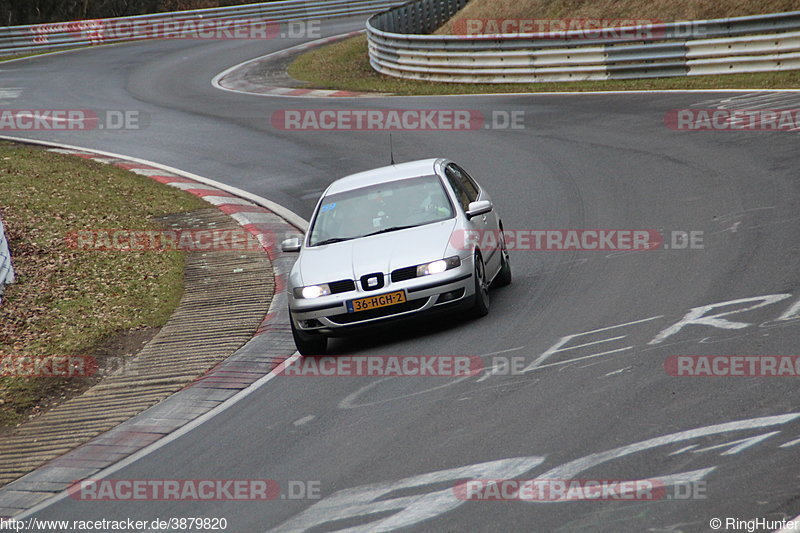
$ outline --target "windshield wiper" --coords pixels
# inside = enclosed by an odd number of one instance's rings
[[[380,234],[415,227],[419,225],[415,225],[395,226],[387,228],[371,233],[363,235],[356,237],[339,237],[331,238],[312,244],[312,246],[317,246],[331,244],[344,241],[351,240],[357,238],[361,238]]]
[[[331,238],[318,242],[315,243],[311,246],[315,246],[331,244],[345,241],[353,239],[351,238],[335,237],[337,238]]]
[[[371,233],[361,236],[364,237],[371,236],[389,232],[416,227],[419,225],[414,224],[416,225],[394,226],[387,228]]]

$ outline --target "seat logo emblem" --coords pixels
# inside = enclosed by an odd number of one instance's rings
[[[376,290],[381,288],[384,284],[384,278],[382,273],[373,273],[361,277],[362,287],[366,290]]]

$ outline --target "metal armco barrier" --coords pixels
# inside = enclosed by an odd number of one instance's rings
[[[8,55],[44,51],[153,38],[178,37],[194,24],[206,30],[218,26],[223,28],[294,20],[324,18],[373,13],[402,3],[397,0],[283,0],[272,2],[226,7],[125,17],[87,20],[23,26],[0,27],[0,55]]]
[[[371,17],[367,22],[370,62],[375,71],[398,78],[461,83],[516,83],[649,78],[800,69],[800,11],[743,17],[600,29],[590,32],[583,30],[561,32],[476,35],[429,35],[466,4],[468,0],[416,0]]]

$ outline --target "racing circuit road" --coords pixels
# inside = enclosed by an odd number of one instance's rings
[[[524,373],[453,378],[278,377],[199,427],[111,475],[116,479],[274,479],[284,487],[293,481],[318,482],[322,499],[278,499],[268,502],[81,502],[67,497],[35,513],[40,518],[83,519],[225,517],[230,531],[362,531],[403,529],[409,531],[708,531],[711,517],[790,519],[800,512],[800,404],[796,377],[672,377],[663,368],[671,355],[795,355],[800,345],[800,234],[800,192],[797,132],[680,132],[665,127],[665,112],[692,106],[710,107],[733,94],[695,93],[295,99],[238,94],[214,89],[211,78],[232,65],[296,43],[280,39],[272,41],[157,41],[95,48],[0,65],[0,86],[19,90],[3,107],[134,110],[147,117],[146,128],[122,131],[27,131],[16,134],[144,158],[206,176],[269,198],[308,218],[321,191],[336,177],[388,164],[387,136],[383,133],[283,131],[271,127],[271,114],[284,109],[470,109],[484,113],[524,111],[524,129],[394,133],[395,157],[401,161],[445,155],[465,166],[490,192],[508,229],[617,228],[703,232],[702,248],[623,253],[592,251],[512,251],[514,284],[492,292],[492,314],[480,320],[446,319],[332,344],[335,354],[380,355],[478,355],[488,367],[498,355],[521,363]],[[458,479],[530,478],[676,481],[692,497],[639,501],[570,502],[462,501],[451,490]],[[321,23],[325,35],[362,28],[363,19]],[[675,327],[694,308],[696,316],[726,315],[715,320]]]

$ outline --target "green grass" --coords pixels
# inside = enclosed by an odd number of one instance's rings
[[[429,95],[528,92],[581,91],[636,90],[698,89],[754,88],[759,89],[800,88],[800,70],[780,72],[663,78],[655,79],[515,84],[464,84],[442,83],[400,79],[382,75],[374,71],[369,64],[366,36],[358,36],[314,49],[298,57],[288,68],[289,74],[296,79],[308,82],[309,88],[346,90],[350,91],[390,93],[401,95]]]
[[[702,20],[760,14],[794,11],[800,9],[800,0],[721,0],[709,1],[687,0],[491,0],[472,0],[434,33],[441,34],[450,34],[457,33],[457,22],[464,19],[532,19],[545,20],[579,18],[599,20],[629,19],[650,20],[667,22],[681,20]],[[460,31],[464,31],[465,27],[461,26]]]
[[[122,332],[162,326],[167,320],[183,295],[184,252],[129,252],[89,251],[70,248],[65,237],[68,232],[84,229],[160,229],[152,217],[208,207],[207,203],[193,196],[119,168],[31,147],[0,143],[0,203],[18,282],[8,287],[0,311],[0,355],[91,355],[105,342]],[[73,389],[73,384],[63,378],[0,378],[0,426],[9,426]]]

